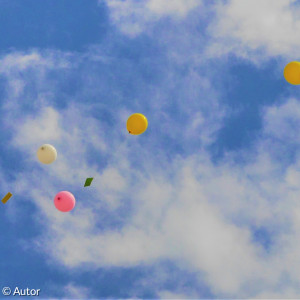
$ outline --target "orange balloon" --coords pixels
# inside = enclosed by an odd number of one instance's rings
[[[300,83],[300,62],[296,61],[292,61],[285,66],[284,71],[284,76],[287,82],[294,85],[299,85]]]
[[[147,127],[148,127],[148,123],[147,119],[144,115],[139,113],[135,113],[128,118],[127,123],[127,129],[130,134],[137,135],[141,134],[146,131]]]

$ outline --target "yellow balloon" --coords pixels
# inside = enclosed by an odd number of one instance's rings
[[[300,83],[300,62],[296,61],[294,61],[287,64],[284,69],[284,76],[287,81],[291,84],[295,85],[299,85]]]
[[[146,131],[147,127],[148,127],[148,123],[147,119],[144,115],[139,113],[135,113],[128,118],[127,123],[127,129],[130,134],[137,135],[141,134]]]

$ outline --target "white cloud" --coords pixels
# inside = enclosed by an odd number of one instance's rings
[[[155,0],[151,0],[147,1],[145,6],[152,12],[159,15],[173,15],[181,17],[185,17],[189,11],[193,10],[195,8],[200,5],[201,5],[202,1],[200,0],[175,0],[171,1]]]
[[[199,297],[195,294],[188,294],[176,293],[168,291],[163,291],[159,292],[160,299],[196,299]]]
[[[194,52],[186,53],[186,57],[193,57],[195,63],[205,57],[205,59],[219,57],[232,53],[256,63],[270,57],[282,56],[286,62],[297,59],[300,44],[298,36],[300,29],[300,22],[298,18],[300,7],[296,0],[240,0],[220,1],[213,4],[207,2],[204,6],[202,0],[175,0],[171,1],[155,0],[138,1],[134,0],[100,0],[105,2],[108,8],[112,23],[116,25],[123,33],[133,37],[145,32],[150,33],[154,24],[158,24],[163,17],[171,17],[173,22],[171,27],[182,39],[181,28],[189,25],[188,14],[197,10],[192,16],[194,23],[199,22],[198,31],[193,32]],[[201,22],[210,14],[207,28],[202,28]],[[171,37],[170,32],[162,38],[168,41]],[[155,31],[156,37],[159,41],[162,34],[156,34],[160,31]],[[174,55],[180,48],[180,43],[177,50],[173,49]],[[203,32],[208,39],[203,40]]]
[[[296,0],[240,0],[220,1],[216,4],[203,6],[202,1],[193,0],[189,1],[177,0],[172,1],[156,0],[139,1],[131,0],[122,1],[122,0],[105,1],[108,7],[112,22],[124,33],[134,37],[143,32],[149,32],[154,24],[155,24],[163,17],[172,17],[173,21],[181,21],[186,20],[187,14],[199,8],[198,19],[199,23],[204,16],[202,11],[204,10],[211,15],[206,32],[208,39],[205,43],[205,53],[201,57],[211,58],[233,53],[237,55],[250,60],[256,62],[271,56],[283,56],[287,61],[297,59],[297,50],[300,45],[297,37],[300,30],[300,22],[297,17],[300,11],[300,7]],[[202,37],[200,32],[195,32],[193,38],[200,41]],[[197,54],[203,50],[197,47]],[[179,30],[174,22],[174,29]],[[192,16],[196,19],[196,13]],[[202,59],[199,56],[196,60]]]
[[[266,133],[271,135],[277,138],[282,141],[285,140],[290,143],[294,143],[298,144],[300,141],[300,134],[294,129],[299,127],[300,123],[300,109],[298,101],[295,99],[291,99],[290,101],[280,106],[268,108],[264,118],[265,120],[265,129]]]
[[[70,57],[70,54],[57,51],[46,51],[42,53],[36,50],[32,50],[31,52],[27,53],[17,52],[13,52],[9,54],[2,56],[1,60],[0,73],[8,75],[11,74],[17,75],[19,73],[26,70],[34,70],[39,75],[46,70],[53,69],[57,69],[70,67],[70,66],[66,58]]]
[[[24,114],[24,108],[26,109],[30,108],[35,109],[45,106],[54,94],[52,82],[46,78],[49,71],[58,70],[62,72],[70,68],[69,58],[70,54],[57,51],[42,51],[32,50],[27,53],[19,52],[14,52],[0,57],[0,73],[6,82],[5,91],[5,102],[3,106],[6,116],[4,120],[8,128],[12,124],[12,120],[17,120],[22,122]]]
[[[231,0],[227,2],[218,3],[216,6],[216,15],[209,27],[209,33],[213,39],[207,51],[208,55],[213,56],[219,56],[229,53],[233,53],[251,60],[255,60],[257,56],[264,55],[264,57],[276,56],[281,55],[292,60],[298,59],[298,49],[300,45],[299,35],[300,29],[300,22],[298,17],[300,12],[300,8],[295,0]]]
[[[75,285],[77,284],[70,283],[64,287],[64,296],[69,299],[88,299],[89,297],[90,292],[89,291],[86,287]]]
[[[160,0],[148,0],[144,1],[128,0],[104,0],[110,11],[111,19],[120,29],[124,33],[133,37],[143,32],[148,30],[150,26],[164,16],[169,16],[178,19],[185,18],[189,12],[202,4],[202,0],[174,0],[170,1]],[[99,1],[103,3],[103,0]]]
[[[61,134],[61,129],[58,122],[59,116],[58,112],[51,107],[44,107],[42,113],[35,119],[29,119],[21,125],[23,126],[22,132],[17,133],[14,138],[14,144],[18,146],[32,144],[36,146],[36,149],[41,145],[48,142],[52,143],[56,141],[60,138]]]

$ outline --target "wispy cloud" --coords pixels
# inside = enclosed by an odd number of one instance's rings
[[[156,0],[141,1],[129,0],[123,1],[122,0],[106,1],[112,21],[124,34],[134,37],[144,32],[150,33],[155,25],[159,26],[160,19],[167,16],[171,17],[175,25],[177,20],[180,22],[180,26],[184,26],[183,22],[188,13],[193,12],[193,19],[200,21],[200,16],[203,16],[203,10],[211,16],[204,28],[208,39],[204,42],[208,44],[204,54],[206,58],[220,57],[231,53],[243,58],[256,62],[267,57],[271,57],[282,56],[289,60],[295,59],[299,45],[299,41],[296,37],[300,29],[300,23],[297,17],[300,8],[296,0],[283,0],[279,1],[265,0],[244,0],[240,1],[236,0],[224,1],[214,4],[205,3],[205,6],[202,1],[186,1],[178,0],[170,2],[166,1]]]
[[[69,299],[73,298],[74,299],[85,299],[89,298],[89,291],[86,287],[80,286],[70,283],[68,285],[64,287],[64,289],[65,297]]]
[[[278,1],[266,0],[259,1],[259,0],[232,0],[224,2],[218,3],[215,8],[216,17],[209,26],[209,33],[213,38],[213,42],[207,50],[210,56],[219,56],[230,53],[252,60],[254,60],[261,56],[268,57],[274,57],[280,55],[293,60],[297,57],[297,48],[299,48],[299,39],[296,38],[300,28],[300,22],[298,18],[300,8],[296,0],[282,0]]]
[[[202,5],[202,0],[173,0],[173,2],[161,0],[149,0],[145,1],[127,0],[124,1],[120,0],[104,0],[108,7],[111,17],[113,23],[119,27],[122,32],[132,37],[136,36],[144,31],[148,31],[149,27],[163,17],[171,17],[177,19],[185,18],[190,11]],[[103,0],[98,1],[103,3]]]

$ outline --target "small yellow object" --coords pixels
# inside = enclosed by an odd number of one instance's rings
[[[147,119],[144,115],[139,113],[135,113],[130,116],[127,121],[127,129],[130,134],[137,135],[141,134],[146,131],[147,127],[148,127],[148,123]]]
[[[300,62],[296,61],[292,61],[285,66],[284,71],[284,76],[288,83],[295,85],[299,85],[300,83]]]
[[[10,193],[6,193],[8,194],[1,200],[4,205],[12,196],[13,195],[9,192]]]

